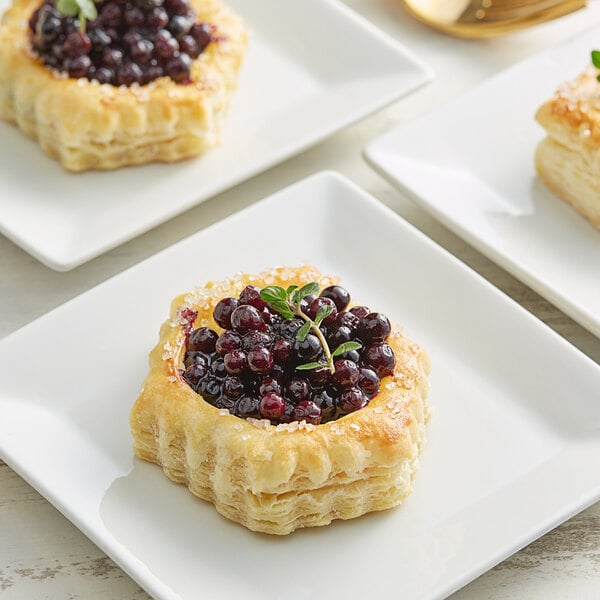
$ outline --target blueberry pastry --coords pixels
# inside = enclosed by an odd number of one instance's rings
[[[536,119],[546,129],[547,136],[538,146],[535,158],[536,169],[540,178],[548,188],[560,198],[571,205],[594,226],[600,230],[600,164],[599,160],[600,144],[600,84],[597,79],[598,70],[590,67],[574,80],[563,84],[550,99],[537,110]]]
[[[129,417],[137,457],[159,464],[170,479],[184,484],[198,497],[212,502],[221,514],[255,531],[283,535],[302,527],[326,525],[335,519],[348,519],[397,505],[410,493],[426,424],[429,362],[425,352],[395,329],[385,315],[351,303],[350,295],[335,278],[323,275],[312,266],[295,268],[279,267],[257,275],[241,274],[221,282],[211,282],[173,300],[170,318],[162,325],[159,342],[150,355],[150,371]]]
[[[197,155],[218,143],[221,129],[246,46],[246,32],[238,17],[218,0],[98,0],[21,0],[15,0],[0,23],[0,117],[17,124],[24,133],[36,139],[46,153],[59,160],[68,170],[108,169],[154,161],[170,162]]]

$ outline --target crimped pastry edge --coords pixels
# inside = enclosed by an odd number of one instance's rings
[[[45,67],[31,53],[28,32],[28,19],[40,0],[14,0],[10,9],[3,15],[0,27],[0,117],[16,124],[26,134],[36,140],[48,155],[59,160],[66,169],[76,172],[91,169],[104,170],[156,161],[172,162],[197,155],[219,143],[221,131],[247,43],[246,31],[239,17],[218,0],[189,0],[199,15],[197,20],[216,24],[220,41],[211,44],[192,64],[192,84],[182,86],[165,77],[144,86],[115,86],[66,77]]]
[[[242,274],[220,283],[213,282],[173,301],[169,320],[161,326],[160,341],[150,354],[150,372],[129,417],[136,456],[160,465],[168,477],[187,486],[198,497],[211,501],[221,514],[255,531],[283,535],[301,527],[325,525],[336,519],[350,519],[372,511],[388,509],[401,502],[410,492],[429,413],[427,404],[429,361],[424,351],[395,330],[389,341],[396,353],[397,367],[394,376],[384,380],[381,392],[365,408],[333,422],[316,426],[302,422],[275,426],[264,420],[243,420],[209,405],[178,378],[184,343],[180,313],[182,308],[193,308],[199,311],[195,326],[206,325],[221,330],[212,319],[212,308],[221,297],[238,294],[249,283],[260,286],[296,282],[318,281],[323,287],[336,282],[335,278],[322,275],[314,267],[305,266],[297,268],[280,267],[255,276]]]
[[[548,136],[537,147],[535,158],[535,164],[538,175],[547,188],[559,198],[570,205],[593,226],[600,231],[600,172],[597,176],[587,163],[585,154],[572,150]]]

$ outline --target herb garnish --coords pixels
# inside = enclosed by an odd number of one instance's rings
[[[93,0],[57,0],[56,7],[59,12],[66,16],[78,16],[79,22],[79,27],[80,31],[85,32],[86,28],[86,20],[95,20],[98,14],[96,6]]]
[[[333,309],[331,306],[320,306],[313,320],[301,310],[300,305],[304,298],[318,293],[320,288],[319,283],[311,282],[300,288],[293,284],[286,289],[279,286],[267,286],[260,291],[261,298],[286,319],[298,317],[306,321],[296,334],[296,340],[303,342],[311,330],[319,340],[325,354],[326,362],[312,362],[296,366],[297,370],[329,369],[332,375],[335,371],[334,358],[352,350],[356,350],[362,347],[360,343],[353,341],[343,342],[332,352],[319,326],[331,313]]]
[[[591,57],[592,63],[596,68],[600,69],[600,51],[598,50],[593,50],[591,53]],[[597,76],[598,81],[600,81],[600,75]]]

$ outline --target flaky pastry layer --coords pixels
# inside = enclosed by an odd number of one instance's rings
[[[410,493],[428,414],[427,403],[429,360],[422,349],[395,330],[388,340],[395,353],[397,364],[394,375],[382,380],[381,391],[366,407],[335,421],[315,426],[302,421],[274,426],[268,420],[242,419],[209,405],[178,376],[185,350],[185,308],[199,311],[193,327],[206,326],[222,331],[212,318],[213,308],[222,297],[237,296],[248,283],[258,286],[300,284],[316,280],[323,287],[336,283],[336,279],[323,275],[312,266],[297,268],[277,268],[255,276],[243,274],[222,282],[212,282],[174,300],[169,319],[162,325],[159,342],[150,354],[150,370],[139,397],[131,410],[130,422],[136,456],[161,465],[168,477],[187,486],[198,497],[211,501],[222,515],[256,531],[274,534],[287,534],[298,528],[328,524],[335,519],[350,519],[369,512],[393,507]]]
[[[600,230],[600,84],[597,79],[598,71],[590,67],[573,81],[565,83],[553,96],[537,110],[536,119],[545,129],[548,135],[538,146],[535,159],[536,168],[540,178],[550,190],[563,200],[570,204],[596,227]]]
[[[198,15],[198,21],[214,24],[217,28],[218,41],[212,43],[191,65],[192,84],[180,86],[166,76],[145,85],[115,86],[87,80],[70,78],[44,66],[41,60],[32,54],[27,21],[41,0],[14,0],[12,6],[3,16],[0,26],[0,117],[17,124],[24,133],[36,139],[47,154],[59,160],[68,170],[107,169],[156,161],[171,162],[197,155],[217,144],[246,46],[246,32],[239,18],[218,0],[189,0]]]

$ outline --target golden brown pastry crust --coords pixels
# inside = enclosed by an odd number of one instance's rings
[[[32,56],[28,32],[28,19],[41,0],[14,0],[12,7],[4,14],[0,26],[0,117],[15,123],[28,135],[36,139],[47,154],[58,159],[68,170],[108,169],[154,161],[172,162],[199,154],[217,143],[246,45],[246,32],[239,18],[218,0],[190,0],[198,15],[198,20],[216,25],[220,40],[211,44],[193,63],[191,72],[193,84],[179,85],[166,76],[143,86],[118,87],[84,79],[68,78],[43,66],[40,59]]]
[[[552,97],[539,108],[536,114],[537,121],[545,128],[548,135],[538,146],[535,159],[537,172],[544,183],[559,197],[570,204],[596,227],[600,230],[600,84],[597,79],[598,71],[591,67],[573,81],[565,83]]]
[[[284,535],[298,528],[328,524],[334,519],[347,519],[395,506],[410,493],[428,413],[427,404],[429,361],[423,350],[395,330],[388,341],[395,352],[397,364],[394,376],[383,379],[381,392],[364,408],[335,421],[316,426],[297,422],[275,426],[266,420],[243,420],[208,404],[179,378],[185,339],[182,329],[181,309],[189,307],[199,311],[194,327],[206,325],[222,332],[212,318],[213,308],[222,297],[238,295],[247,284],[260,286],[318,281],[324,287],[336,281],[319,273],[314,267],[279,268],[254,276],[244,274],[220,283],[213,283],[173,300],[170,319],[161,327],[160,339],[150,356],[150,372],[129,417],[136,456],[160,465],[172,480],[186,484],[194,494],[213,503],[221,514],[256,531]]]

